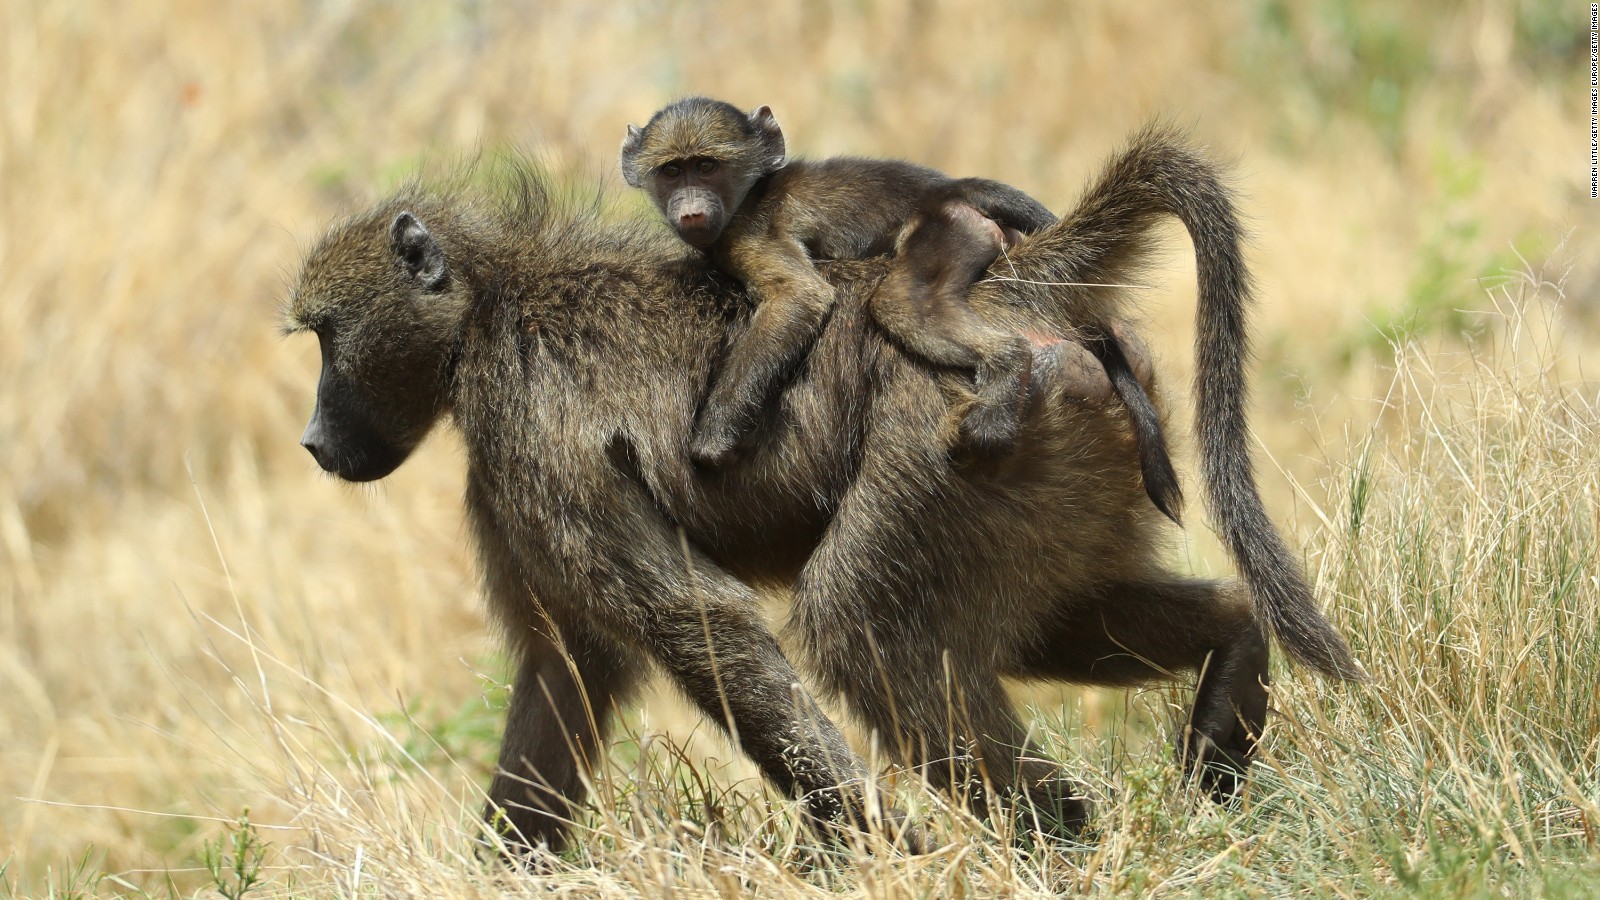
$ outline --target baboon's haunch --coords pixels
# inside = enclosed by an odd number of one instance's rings
[[[974,373],[978,398],[961,423],[962,444],[981,455],[993,456],[1011,447],[1030,373],[1032,354],[1024,336],[988,323],[967,304],[965,293],[1003,251],[1056,220],[1047,208],[1011,186],[981,178],[955,178],[903,161],[842,157],[813,161],[788,159],[784,135],[770,109],[764,106],[747,115],[730,104],[694,96],[658,110],[642,129],[630,125],[619,158],[626,183],[646,190],[677,234],[743,283],[759,302],[751,327],[729,349],[698,418],[690,454],[703,465],[722,466],[753,430],[761,413],[808,350],[833,304],[834,288],[813,268],[816,260],[849,260],[893,253],[896,261],[868,304],[875,320],[898,344],[929,362]],[[1158,507],[1176,520],[1182,497],[1157,414],[1110,338],[1099,332],[1089,343],[1107,364],[1119,395],[1128,392],[1149,494]]]
[[[1002,687],[1003,677],[1127,685],[1203,670],[1179,754],[1219,798],[1233,793],[1246,772],[1265,713],[1266,624],[1293,656],[1335,677],[1360,674],[1261,507],[1243,439],[1244,274],[1230,202],[1207,164],[1170,135],[1152,130],[1117,157],[1072,214],[1018,246],[1012,261],[1023,281],[980,281],[970,300],[1000,325],[1041,338],[1032,385],[1008,465],[956,471],[939,430],[962,374],[933,372],[883,339],[864,308],[888,268],[884,259],[822,265],[838,301],[803,368],[778,398],[784,413],[754,435],[745,464],[712,479],[700,475],[687,454],[699,394],[730,330],[750,327],[744,291],[646,229],[609,228],[550,202],[532,177],[503,204],[484,204],[460,193],[411,189],[333,228],[311,251],[292,294],[290,327],[316,332],[324,355],[317,407],[303,441],[323,468],[351,481],[381,478],[401,464],[440,418],[449,415],[465,439],[468,512],[492,609],[508,635],[518,669],[491,803],[518,842],[561,845],[583,782],[580,766],[602,754],[611,709],[652,669],[663,671],[713,720],[732,729],[768,778],[821,820],[870,824],[853,785],[866,769],[820,710],[758,612],[750,580],[787,581],[794,591],[788,629],[815,686],[839,694],[888,751],[942,789],[984,788],[1050,805],[1070,824],[1087,812],[1053,766],[1041,758]],[[1178,214],[1200,254],[1199,439],[1212,511],[1242,574],[1242,584],[1180,577],[1162,566],[1162,520],[1144,499],[1122,405],[1083,398],[1111,393],[1097,364],[1073,337],[1076,323],[1122,320],[1111,294],[1061,283],[1125,281],[1161,214]]]

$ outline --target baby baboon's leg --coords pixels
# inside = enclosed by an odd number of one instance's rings
[[[1219,802],[1233,797],[1242,786],[1267,714],[1268,645],[1239,583],[1155,578],[1149,581],[1112,584],[1074,594],[1058,607],[1052,620],[1041,623],[1037,641],[1020,652],[1009,675],[1026,678],[1047,678],[1081,683],[1123,686],[1176,677],[1182,671],[1200,672],[1194,705],[1178,736],[1178,753],[1187,771],[1198,773],[1202,785]]]
[[[974,371],[977,403],[962,422],[962,443],[979,454],[998,454],[1012,446],[1026,394],[1033,359],[1028,342],[1022,335],[989,324],[968,305],[965,293],[998,256],[1005,238],[997,224],[964,203],[945,203],[921,215],[906,231],[891,270],[870,300],[874,320],[899,344],[922,359],[937,365]]]

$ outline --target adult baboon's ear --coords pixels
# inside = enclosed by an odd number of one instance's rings
[[[409,211],[405,211],[396,216],[390,228],[391,251],[408,276],[427,290],[435,291],[444,287],[448,280],[448,271],[442,248],[422,222]]]
[[[643,130],[629,123],[620,154],[620,167],[625,181],[630,187],[639,188],[643,186],[642,174],[638,170],[636,159],[642,142]]]
[[[784,137],[778,122],[769,106],[762,105],[749,114],[749,121],[759,136],[762,154],[761,165],[763,172],[771,172],[783,167],[786,162],[786,146]]]

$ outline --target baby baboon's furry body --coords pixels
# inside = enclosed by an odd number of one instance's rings
[[[834,290],[813,266],[818,260],[849,260],[893,254],[895,260],[867,304],[874,320],[896,343],[929,363],[974,373],[976,396],[961,422],[958,442],[964,449],[992,459],[1010,450],[1019,421],[1034,358],[1026,336],[988,322],[968,305],[965,294],[1001,253],[1056,220],[1047,208],[1011,186],[985,178],[952,178],[927,167],[897,160],[839,157],[815,161],[789,159],[779,122],[765,105],[747,115],[726,102],[691,96],[655,112],[643,128],[629,126],[619,159],[627,183],[645,190],[678,235],[741,281],[759,302],[750,328],[730,346],[697,419],[690,450],[697,463],[721,467],[755,428],[760,415],[809,348],[834,303]],[[1132,418],[1148,494],[1159,509],[1176,521],[1183,498],[1165,441],[1161,418],[1140,384],[1112,328],[1081,321],[1083,343],[1100,358]]]

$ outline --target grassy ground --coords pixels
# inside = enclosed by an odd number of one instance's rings
[[[529,4],[250,4],[0,1],[0,461],[0,895],[154,894],[487,896],[562,890],[575,894],[970,896],[1105,893],[1591,895],[1600,889],[1600,393],[1593,368],[1600,345],[1600,205],[1587,199],[1582,5],[1534,2],[1240,4],[1214,10],[1123,4],[916,2]],[[497,738],[504,668],[485,632],[459,517],[460,453],[442,436],[381,487],[357,491],[320,477],[296,442],[312,400],[315,346],[276,337],[276,309],[300,252],[329,219],[428,162],[524,145],[574,180],[610,182],[624,124],[689,91],[775,106],[798,152],[891,155],[1013,182],[1060,209],[1123,136],[1154,115],[1177,120],[1235,166],[1261,292],[1254,420],[1269,498],[1375,683],[1353,690],[1282,670],[1259,779],[1239,809],[1219,810],[1185,795],[1166,745],[1184,691],[1027,691],[1042,736],[1101,800],[1095,826],[1080,845],[1039,843],[1022,823],[980,823],[919,799],[946,848],[912,861],[858,847],[824,855],[795,836],[793,814],[710,729],[662,693],[633,710],[603,772],[581,846],[543,877],[506,875],[475,860],[473,824]],[[1188,246],[1173,228],[1166,266],[1150,274],[1146,323],[1170,385],[1187,379],[1193,302]],[[1194,571],[1225,570],[1206,529],[1195,522],[1182,546]]]

